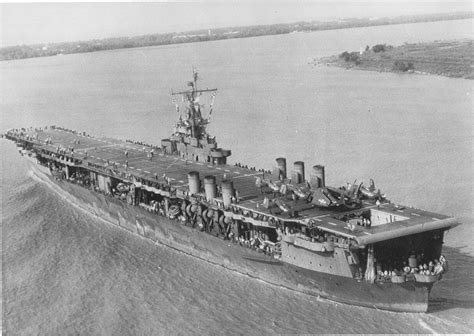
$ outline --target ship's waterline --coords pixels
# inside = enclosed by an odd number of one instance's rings
[[[326,177],[331,184],[346,183],[335,180],[350,168],[354,178],[375,178],[385,192],[402,202],[454,215],[468,216],[472,215],[472,157],[469,139],[472,125],[470,82],[437,78],[356,73],[323,68],[308,70],[305,63],[314,57],[358,49],[360,44],[417,42],[423,40],[457,37],[451,24],[427,29],[425,25],[383,27],[389,31],[374,34],[374,30],[327,32],[334,35],[295,34],[291,37],[275,37],[224,42],[226,49],[218,43],[88,54],[1,64],[2,76],[9,85],[2,87],[2,127],[6,128],[57,123],[95,134],[157,142],[157,135],[165,134],[174,117],[156,113],[169,110],[167,92],[190,72],[180,64],[192,62],[206,74],[204,79],[233,94],[229,97],[219,93],[212,129],[224,146],[233,148],[234,162],[244,162],[268,169],[275,156],[286,156],[289,162],[324,163],[328,171]],[[471,229],[464,224],[446,236],[451,270],[433,290],[432,312],[427,315],[396,314],[330,303],[235,276],[167,251],[134,236],[109,229],[106,225],[76,211],[54,194],[27,177],[23,163],[10,147],[3,144],[2,159],[15,167],[3,165],[3,192],[4,276],[6,324],[20,331],[54,334],[77,333],[147,333],[188,332],[215,333],[240,331],[244,333],[385,332],[472,332],[473,290],[468,271],[474,266],[472,259]],[[287,38],[295,38],[294,44],[306,47],[293,54],[286,52]],[[237,114],[226,107],[236,103],[241,108]],[[314,150],[313,137],[324,150]],[[324,43],[335,38],[337,43]]]
[[[91,193],[98,193],[94,201],[83,199],[90,212],[126,229],[153,240],[189,241],[187,231],[171,235],[166,223],[144,212],[175,220],[179,226],[190,226],[238,246],[262,253],[262,261],[272,265],[268,258],[280,259],[286,267],[278,267],[265,273],[249,272],[254,276],[289,287],[296,286],[308,293],[347,303],[388,310],[427,312],[429,291],[447,269],[447,262],[441,251],[445,231],[458,225],[456,219],[423,210],[392,204],[371,179],[368,186],[354,183],[347,186],[333,187],[326,185],[324,166],[316,165],[306,177],[304,161],[294,162],[293,170],[287,169],[287,159],[279,157],[272,172],[240,164],[228,165],[227,158],[232,151],[219,148],[216,137],[208,132],[216,89],[198,89],[199,72],[194,68],[190,88],[171,94],[182,96],[183,105],[172,134],[157,146],[131,140],[124,141],[92,137],[85,133],[54,126],[42,128],[16,129],[7,131],[4,136],[18,145],[21,155],[46,168],[63,189],[68,189],[72,195],[79,193],[78,188],[72,189],[68,184],[81,186]],[[212,96],[207,112],[202,100],[205,93]],[[203,250],[199,238],[192,244],[195,251]],[[212,261],[218,263],[223,251],[219,251]],[[243,258],[257,263],[260,258]],[[201,182],[200,174],[206,175]]]

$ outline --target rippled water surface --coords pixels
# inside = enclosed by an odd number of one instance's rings
[[[379,186],[393,201],[461,217],[465,224],[447,234],[445,251],[450,261],[450,271],[433,291],[433,300],[430,314],[399,314],[337,304],[266,284],[206,263],[123,232],[78,210],[43,183],[37,180],[11,144],[2,140],[2,223],[4,326],[13,334],[141,335],[179,333],[186,334],[235,334],[379,332],[387,333],[472,332],[474,315],[472,153],[472,81],[439,77],[354,71],[308,65],[313,58],[380,43],[389,44],[470,37],[472,20],[354,29],[85,54],[1,63],[1,129],[55,124],[99,135],[138,139],[153,143],[168,135],[176,115],[168,95],[171,89],[181,89],[189,77],[193,65],[199,68],[204,86],[219,88],[210,132],[216,135],[221,146],[233,149],[232,161],[270,169],[276,156],[286,156],[289,162],[302,160],[308,164],[325,164],[328,184],[338,185],[356,179],[374,178]]]

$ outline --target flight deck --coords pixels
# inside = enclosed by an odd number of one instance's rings
[[[295,197],[283,197],[276,191],[256,185],[257,180],[271,177],[270,172],[225,164],[216,164],[190,160],[173,154],[167,154],[160,146],[152,146],[138,142],[91,136],[79,132],[52,127],[38,129],[24,129],[9,133],[18,141],[32,143],[42,154],[60,162],[69,161],[88,169],[107,173],[114,177],[119,177],[128,182],[143,180],[152,183],[164,183],[181,195],[188,195],[188,176],[189,172],[197,172],[202,176],[215,176],[217,186],[224,181],[232,181],[236,192],[236,197],[231,207],[240,211],[236,214],[226,210],[226,214],[235,217],[253,215],[250,219],[254,225],[266,226],[266,218],[272,218],[301,223],[356,240],[362,244],[399,237],[408,234],[453,226],[456,222],[454,218],[409,207],[398,206],[387,201],[364,200],[357,209],[349,209],[342,207],[322,207]],[[350,225],[350,219],[356,215],[366,213],[372,220],[370,225]],[[271,203],[276,200],[288,206],[289,211],[285,211]],[[218,192],[216,200],[221,200]]]

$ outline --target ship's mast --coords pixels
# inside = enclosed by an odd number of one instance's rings
[[[191,90],[187,90],[173,93],[172,91],[171,95],[182,95],[184,99],[186,99],[187,104],[186,108],[188,113],[188,119],[191,125],[191,136],[194,138],[200,138],[203,132],[202,131],[204,127],[208,122],[204,123],[201,113],[199,102],[199,95],[204,92],[216,92],[218,89],[203,89],[199,90],[197,84],[199,78],[197,69],[193,68],[193,81],[188,82],[188,86],[191,86]],[[212,103],[211,105],[211,112],[212,110]]]

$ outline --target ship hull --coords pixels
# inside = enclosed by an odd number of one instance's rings
[[[130,205],[118,199],[98,193],[78,185],[57,179],[50,174],[49,169],[33,162],[35,160],[28,160],[31,164],[35,178],[47,184],[56,192],[62,195],[70,204],[104,221],[104,225],[111,225],[115,228],[123,229],[135,235],[169,247],[186,254],[242,274],[265,281],[267,283],[342,303],[385,310],[404,312],[426,312],[428,308],[428,299],[432,284],[409,282],[400,284],[388,283],[380,283],[370,284],[365,281],[309,270],[282,262],[277,262],[272,258],[229,241],[199,231],[170,219],[157,215],[137,206]]]

